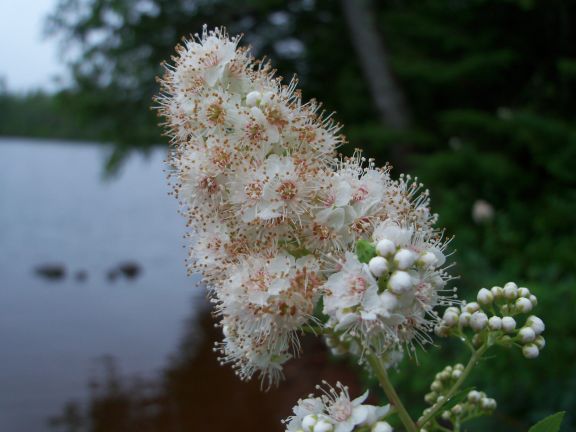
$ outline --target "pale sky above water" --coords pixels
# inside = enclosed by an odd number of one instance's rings
[[[38,88],[51,89],[56,88],[55,77],[65,74],[65,68],[58,54],[58,42],[52,38],[47,40],[43,34],[45,17],[54,10],[58,0],[0,0],[0,77],[5,79],[9,90],[18,91],[24,91]]]

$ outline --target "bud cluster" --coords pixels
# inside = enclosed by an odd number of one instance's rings
[[[328,326],[343,334],[343,339],[360,339],[363,348],[369,348],[380,355],[391,348],[398,347],[415,339],[423,342],[434,323],[433,308],[439,304],[450,304],[454,292],[449,290],[450,296],[444,296],[444,287],[449,277],[443,269],[445,258],[443,251],[446,244],[426,231],[419,231],[412,227],[406,227],[387,221],[374,228],[373,241],[358,242],[356,254],[347,252],[339,270],[331,275],[325,284],[324,306],[323,313],[329,317]]]
[[[352,432],[357,426],[369,432],[393,432],[392,427],[382,419],[390,410],[389,404],[381,407],[363,404],[368,396],[368,391],[356,399],[350,400],[348,388],[338,382],[334,388],[323,382],[324,387],[319,386],[315,387],[322,392],[321,396],[310,395],[304,399],[300,399],[293,409],[294,415],[283,421],[286,426],[286,432]]]
[[[466,398],[449,409],[443,410],[440,416],[443,420],[452,424],[461,423],[475,417],[491,414],[496,407],[496,402],[493,398],[488,398],[485,393],[473,390],[468,393]],[[447,366],[440,372],[436,374],[435,378],[430,387],[430,392],[426,394],[424,400],[431,406],[425,409],[419,421],[422,421],[426,415],[430,414],[437,405],[446,402],[448,393],[460,378],[464,372],[464,367],[461,363],[453,366]]]
[[[490,289],[483,288],[478,291],[477,302],[463,303],[460,308],[450,307],[445,310],[441,320],[435,329],[437,335],[443,337],[454,335],[460,337],[465,336],[465,330],[470,328],[473,332],[472,343],[476,348],[486,343],[490,345],[497,344],[508,346],[515,345],[520,347],[524,356],[529,359],[536,358],[545,345],[545,340],[542,334],[545,329],[544,322],[538,317],[534,315],[529,315],[522,327],[518,327],[518,316],[530,313],[537,304],[537,297],[527,288],[518,286],[513,282],[508,282],[502,287],[496,286]]]

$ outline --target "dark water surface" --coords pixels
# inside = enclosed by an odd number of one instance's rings
[[[109,181],[101,181],[105,150],[102,146],[21,139],[0,139],[0,431],[47,431],[46,418],[59,412],[66,401],[85,398],[87,383],[101,355],[113,355],[124,373],[150,376],[157,372],[176,348],[182,335],[183,320],[194,314],[194,304],[201,304],[202,294],[185,274],[183,240],[184,224],[177,212],[175,200],[167,195],[168,188],[162,171],[164,150],[155,150],[148,159],[138,156],[131,158],[119,176]],[[48,280],[35,273],[35,268],[48,264],[63,265],[66,273],[63,279]],[[135,262],[142,271],[130,280],[121,275],[111,282],[108,277],[123,262]]]

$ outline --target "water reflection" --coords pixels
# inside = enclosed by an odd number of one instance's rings
[[[147,158],[135,157],[129,160],[123,172],[111,181],[101,181],[105,150],[99,145],[65,143],[50,141],[0,139],[0,342],[0,431],[42,432],[47,430],[46,419],[58,412],[67,400],[83,400],[86,394],[86,383],[95,359],[107,354],[113,355],[126,373],[149,377],[155,375],[178,345],[185,319],[196,314],[204,296],[194,286],[195,280],[187,277],[183,264],[186,254],[182,248],[184,227],[175,202],[169,195],[163,170],[164,149],[158,149]],[[68,416],[74,419],[75,411],[70,407]],[[109,282],[108,273],[114,274],[114,283]]]
[[[360,390],[356,376],[346,364],[330,361],[322,345],[315,339],[304,339],[305,357],[292,362],[286,370],[286,380],[278,389],[262,392],[257,382],[241,383],[228,367],[221,367],[216,360],[216,354],[212,351],[213,343],[220,336],[209,314],[205,314],[199,323],[190,322],[188,334],[183,340],[178,354],[171,360],[160,378],[156,380],[120,376],[112,358],[102,359],[101,374],[92,382],[90,396],[84,404],[69,403],[64,406],[61,414],[50,421],[53,430],[59,432],[83,431],[102,432],[146,432],[223,431],[232,430],[240,432],[257,430],[270,432],[283,431],[280,419],[289,415],[292,406],[296,400],[314,390],[314,386],[322,378],[332,382],[339,380],[352,384],[351,394],[359,394]]]

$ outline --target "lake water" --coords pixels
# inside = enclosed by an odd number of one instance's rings
[[[163,167],[164,149],[157,149],[147,158],[136,155],[129,159],[118,177],[103,181],[103,166],[107,150],[104,146],[23,139],[0,139],[0,431],[47,431],[46,419],[60,412],[65,401],[83,399],[87,393],[86,385],[103,354],[115,356],[124,374],[154,375],[164,365],[168,356],[176,349],[183,331],[184,320],[194,316],[203,303],[203,294],[195,285],[195,280],[186,276],[183,245],[184,221],[178,214],[175,199],[169,197]],[[131,280],[124,277],[109,282],[106,274],[125,261],[136,262],[142,269],[141,275]],[[33,271],[38,266],[51,263],[64,265],[68,273],[63,280],[45,280]],[[86,281],[78,281],[74,275],[81,270],[87,273]]]

